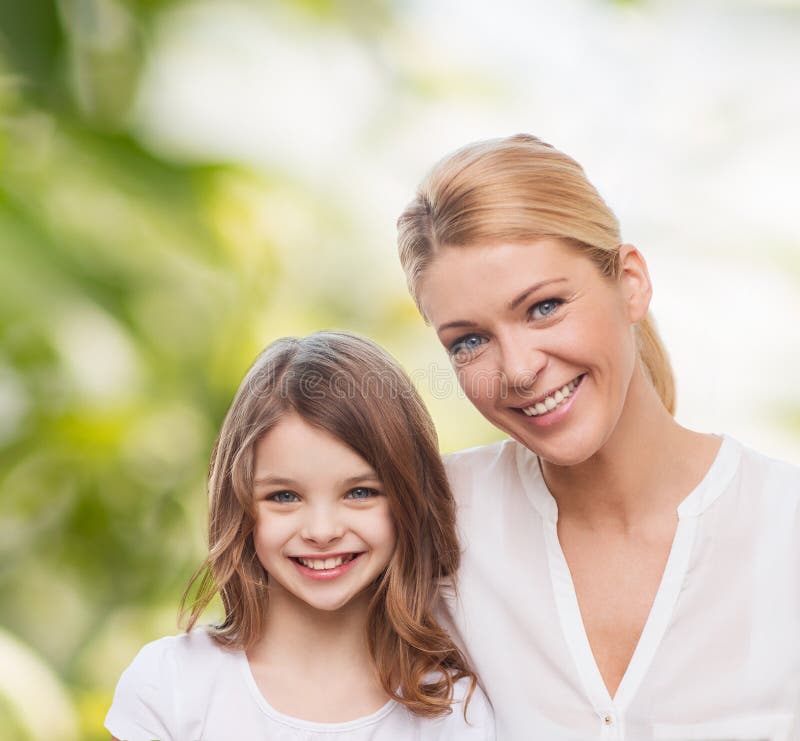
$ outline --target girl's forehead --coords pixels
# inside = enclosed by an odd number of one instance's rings
[[[353,476],[353,471],[375,475],[372,467],[344,441],[325,429],[313,424],[294,412],[288,412],[268,431],[261,438],[256,445],[254,466],[256,479],[279,475],[286,478],[327,472],[330,478]]]

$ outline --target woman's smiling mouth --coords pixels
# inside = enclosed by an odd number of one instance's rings
[[[541,421],[552,415],[554,421],[563,415],[554,413],[558,410],[565,409],[583,380],[585,374],[581,374],[570,382],[540,397],[534,402],[524,407],[515,407],[516,411],[523,413],[530,418],[542,418]]]
[[[528,416],[537,416],[546,414],[552,411],[565,402],[575,390],[581,382],[585,374],[584,373],[563,386],[539,398],[539,400],[520,410]]]

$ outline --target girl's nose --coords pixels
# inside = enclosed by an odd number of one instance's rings
[[[345,529],[336,507],[310,507],[301,529],[301,538],[319,545],[326,545],[336,541],[342,537]]]

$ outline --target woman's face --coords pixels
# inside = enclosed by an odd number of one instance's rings
[[[449,354],[463,389],[476,408],[492,423],[547,460],[558,465],[573,465],[584,461],[601,449],[611,436],[624,410],[637,359],[633,324],[645,317],[650,297],[650,283],[643,257],[629,244],[620,248],[621,277],[617,281],[604,277],[594,263],[576,249],[556,238],[542,238],[529,243],[443,248],[422,276],[419,292],[421,306]]]

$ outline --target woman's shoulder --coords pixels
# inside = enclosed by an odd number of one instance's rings
[[[477,476],[492,478],[492,477],[505,474],[511,469],[516,471],[520,444],[511,438],[493,443],[452,452],[444,455],[443,460],[447,474],[452,485],[465,481],[474,481]]]
[[[733,483],[744,483],[749,490],[756,488],[763,492],[775,491],[794,495],[800,499],[800,466],[759,451],[728,435],[721,435],[723,442],[715,464],[718,468],[724,467],[726,459],[731,472],[729,476]]]
[[[483,516],[487,507],[493,507],[497,515],[497,497],[486,497],[487,492],[497,494],[502,492],[503,500],[509,502],[518,501],[520,496],[532,497],[535,501],[548,496],[543,486],[537,455],[515,440],[507,439],[494,443],[446,454],[443,458],[449,484],[459,507],[459,518],[463,527],[467,511],[474,510],[476,516]]]
[[[495,730],[494,717],[491,705],[479,685],[473,685],[472,679],[468,677],[463,677],[454,682],[451,713],[438,722],[447,728],[446,738],[463,739],[471,741],[495,741]]]
[[[761,498],[774,499],[785,507],[791,507],[800,514],[800,466],[767,455],[740,443],[733,441],[738,447],[740,456],[739,467],[735,480],[744,490],[758,494]]]
[[[703,480],[678,509],[682,516],[713,514],[711,523],[724,523],[730,538],[736,532],[746,541],[767,535],[767,541],[777,548],[783,543],[793,543],[792,549],[800,549],[800,467],[760,452],[724,434],[717,456]]]
[[[740,448],[742,458],[745,462],[763,467],[766,470],[772,471],[779,475],[797,478],[800,477],[800,466],[789,461],[783,460],[767,453],[762,452],[751,447],[732,438],[725,437],[725,439],[729,439]]]

